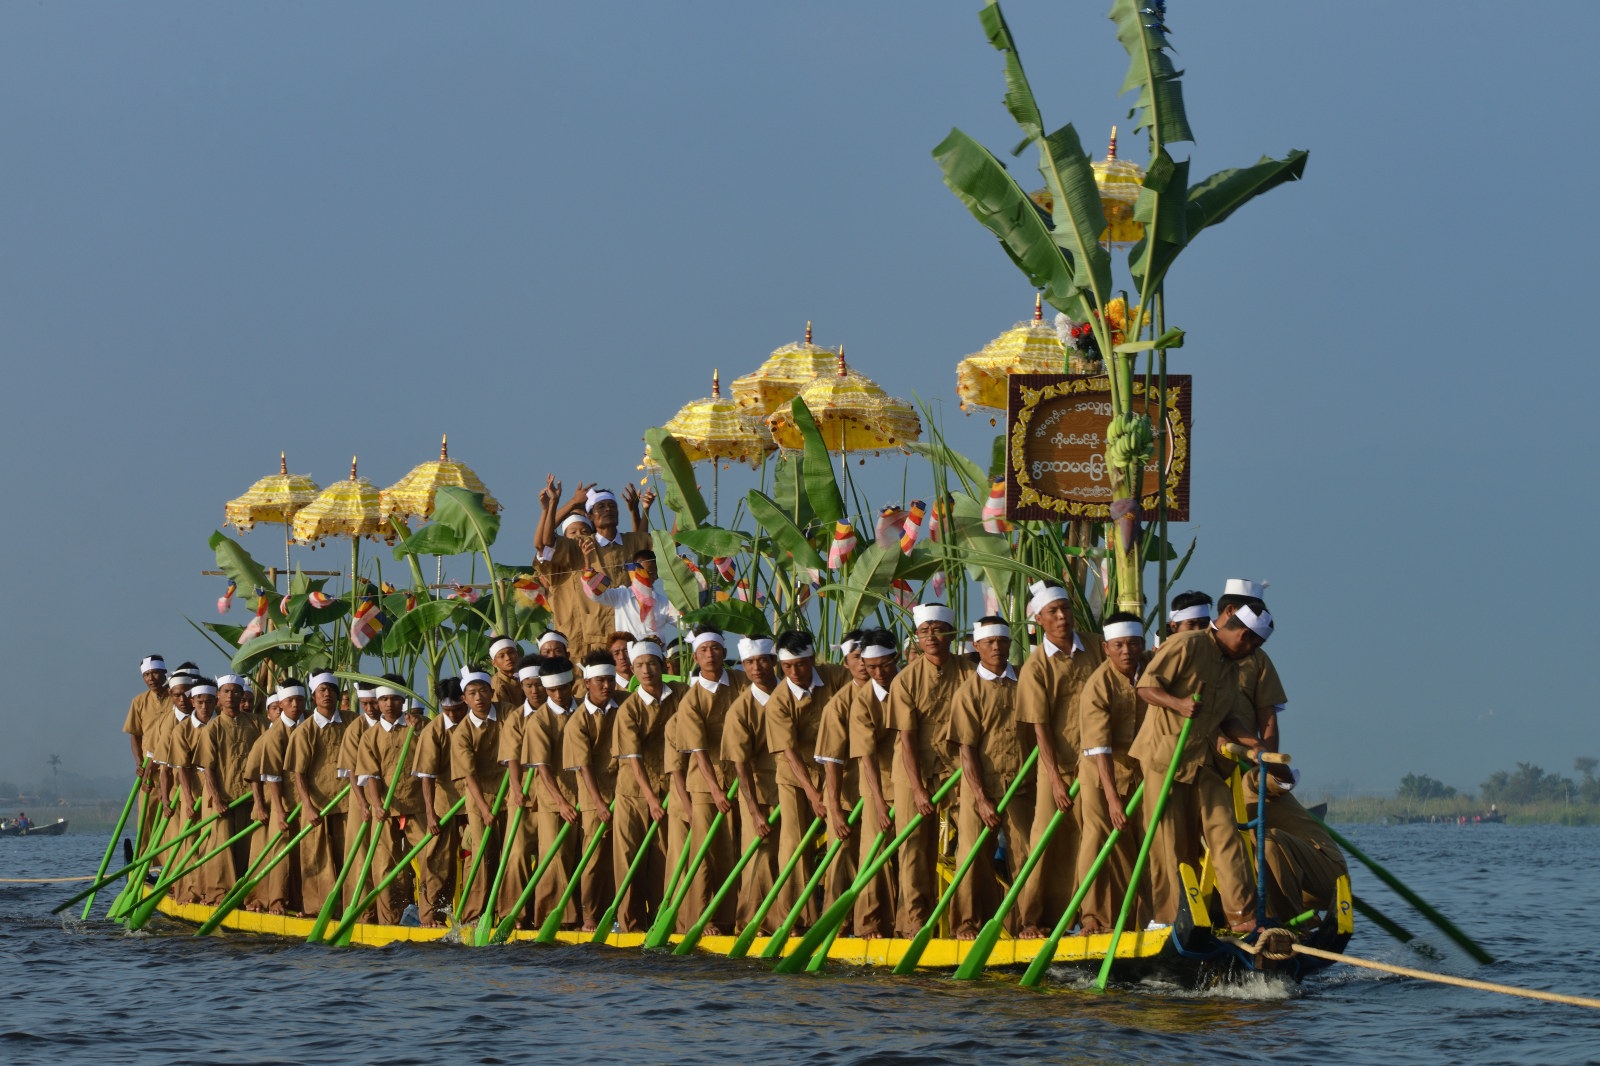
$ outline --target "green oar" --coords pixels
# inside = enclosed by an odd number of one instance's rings
[[[780,960],[775,968],[775,972],[794,973],[804,968],[823,943],[831,939],[834,932],[852,912],[857,898],[866,885],[872,881],[904,842],[917,832],[927,816],[920,813],[912,817],[906,828],[896,835],[885,849],[874,858],[858,875],[855,882],[829,908],[822,917],[805,935],[796,949]],[[935,808],[959,781],[962,775],[961,769],[957,768],[932,796],[931,801]]]
[[[550,943],[555,941],[563,914],[580,884],[583,871],[588,868],[609,826],[608,822],[601,822],[586,846],[559,899],[541,926],[535,939],[540,943]],[[598,924],[595,933],[602,934],[609,932],[609,924]],[[616,802],[614,797],[607,809],[614,812]],[[615,914],[615,900],[608,914]]]
[[[764,949],[761,957],[768,958],[776,954],[786,942],[807,902],[820,885],[829,867],[836,857],[844,842],[841,838],[830,843],[816,869],[806,883],[794,904]],[[858,800],[847,819],[847,825],[856,825],[864,808],[864,798]],[[811,837],[809,830],[796,854],[803,852]],[[814,820],[812,830],[818,826]],[[784,881],[792,874],[785,874]],[[759,929],[759,921],[753,924]]]
[[[1021,981],[1024,987],[1035,987],[1049,968],[1061,939],[1074,920],[1090,887],[1103,868],[1121,836],[1122,830],[1113,828],[1061,917],[1034,957]],[[1136,788],[1124,810],[1125,815],[1130,817],[1135,814],[1141,802],[1144,786],[1142,781]]]
[[[1339,846],[1363,863],[1371,872],[1461,947],[1479,963],[1487,965],[1494,961],[1490,955],[1433,907],[1425,902],[1387,870],[1363,853],[1347,839],[1324,822],[1324,828]]]
[[[597,922],[596,927],[590,937],[590,943],[601,944],[606,942],[620,907],[624,892],[634,881],[648,858],[650,845],[658,832],[658,823],[652,820],[643,837],[641,843],[629,865],[620,884],[614,887],[612,902]],[[673,875],[674,884],[687,858],[690,843],[686,840]],[[669,806],[671,796],[663,800],[664,810]],[[613,812],[615,808],[615,799],[612,805]],[[565,904],[560,909],[564,912]]]
[[[329,942],[342,946],[350,943],[356,919],[370,907],[381,894],[392,884],[435,838],[435,834],[428,832],[400,858],[389,872],[342,916],[340,923],[329,936]],[[439,820],[441,827],[449,822],[463,809],[468,797],[463,796],[454,803]]]
[[[151,760],[150,756],[146,755],[134,782],[109,841],[95,877],[97,883],[103,878],[116,845],[143,783],[143,776],[149,766]],[[82,913],[82,920],[87,920],[90,914],[96,890],[91,888]]]
[[[226,915],[234,910],[250,891],[263,880],[281,862],[286,858],[311,831],[315,827],[308,822],[247,880],[242,880],[211,916],[196,932],[196,936],[207,935],[218,926]],[[351,786],[346,783],[320,811],[320,816],[326,818],[346,796]],[[291,818],[301,808],[298,803],[291,813]]]
[[[495,927],[495,908],[509,864],[503,855],[491,886],[484,910],[478,921],[472,941],[476,947],[488,944]],[[508,853],[512,842],[516,839],[526,807],[520,804],[510,814],[504,849]],[[525,770],[522,787],[525,796],[531,789],[535,770],[531,767]]]
[[[1043,857],[1067,812],[1056,810],[1024,864],[1015,877],[995,914],[985,924],[975,939],[971,948],[954,975],[956,979],[971,980],[981,975],[999,939],[1005,918],[1014,906],[1030,876]],[[1069,791],[1070,798],[1076,798],[1081,782],[1075,779]]]
[[[149,893],[133,907],[128,923],[129,930],[140,930],[153,914],[170,886],[183,876],[203,866],[260,827],[261,823],[253,821],[248,826],[180,870],[161,879],[154,885]]]
[[[179,845],[186,837],[180,836],[137,857],[124,866],[100,876],[86,888],[52,909],[50,913],[59,913],[81,900],[95,893],[101,888],[127,874],[136,867],[148,864],[151,859]],[[142,873],[138,880],[139,888],[143,888],[144,878]],[[126,895],[128,890],[125,888],[119,896]],[[197,831],[204,825],[195,827]]]
[[[167,843],[148,851],[133,863],[125,886],[113,900],[108,910],[107,917],[118,921],[143,889],[152,860],[155,856],[167,851],[188,838],[188,832],[179,835]],[[164,835],[168,825],[177,812],[176,807],[181,801],[176,795],[167,801],[158,801],[152,839],[159,842]],[[163,859],[164,866],[170,859]]]
[[[823,819],[813,817],[799,844],[781,869],[771,888],[761,902],[744,932],[758,931],[766,916],[785,886],[792,877],[808,847],[823,825]],[[786,943],[791,932],[805,906],[808,896],[801,894],[770,938],[760,957],[765,958],[774,957]]]
[[[255,884],[254,875],[274,854],[273,850],[284,835],[285,830],[280,829],[268,839],[244,873],[224,897],[223,901],[213,910],[213,914],[197,931],[196,936],[214,929],[226,912],[231,911]],[[298,802],[290,811],[285,820],[286,824],[298,816],[300,806]]]
[[[914,937],[892,972],[901,975],[913,972],[937,930],[938,923],[952,902],[956,892],[994,831],[989,826],[984,826],[927,920]],[[1018,790],[1032,772],[1038,757],[1037,747],[1030,751],[1021,769],[1005,792],[996,808],[996,815],[1004,813]],[[1076,780],[1072,787],[1074,796],[1078,785]]]
[[[1095,983],[1096,989],[1103,991],[1107,984],[1121,934],[1132,912],[1137,896],[1139,883],[1144,871],[1155,835],[1166,806],[1179,764],[1182,760],[1187,739],[1193,722],[1193,718],[1185,718],[1172,753],[1167,771],[1139,850],[1122,906],[1112,932],[1110,942]]]
[[[656,948],[666,944],[676,923],[676,916],[686,898],[696,874],[704,862],[714,842],[716,834],[725,818],[724,812],[718,810],[709,827],[704,839],[695,854],[688,868],[679,880],[670,903],[662,907],[646,936],[643,947]],[[737,793],[738,781],[734,780],[725,795],[731,802]],[[686,846],[691,838],[686,836]]]
[[[148,894],[141,895],[142,884],[130,886],[131,891],[125,898],[121,920],[125,921],[131,931],[136,931],[144,926],[154,912],[161,897],[174,884],[194,868],[192,861],[200,846],[201,838],[197,833],[190,838],[181,855],[164,864],[160,875]],[[195,802],[196,812],[200,809],[201,798],[197,796]]]
[[[334,883],[320,907],[312,928],[306,939],[307,944],[321,943],[334,908],[342,897],[343,887],[354,864],[355,857],[369,836],[370,819],[363,819],[352,836],[351,842]]]
[[[765,843],[765,839],[758,837],[747,846],[728,877],[719,888],[701,923],[702,930],[709,915],[714,914],[730,892],[735,889],[744,870]],[[759,917],[743,930],[728,954],[728,958],[741,958],[747,953],[760,928]],[[779,807],[774,805],[768,817],[768,825],[777,825],[781,815]],[[694,947],[684,950],[680,944],[679,953],[686,954]]]
[[[1402,944],[1407,944],[1416,939],[1415,935],[1360,898],[1352,895],[1352,904],[1356,912],[1369,920]]]
[[[490,808],[490,820],[485,824],[479,846],[475,853],[474,858],[466,878],[457,895],[458,905],[463,904],[475,882],[493,831],[493,819],[498,816],[509,788],[509,775],[502,775],[502,780]],[[485,910],[489,909],[490,904],[486,899]]]
[[[523,914],[533,894],[548,868],[559,853],[571,831],[572,823],[563,821],[553,843],[549,845],[545,854],[539,861],[517,901],[495,928],[490,943],[497,944],[505,942],[515,927],[519,915]]]
[[[365,834],[367,841],[366,854],[356,883],[351,893],[352,897],[359,897],[364,891],[381,833],[387,826],[381,819],[378,826],[370,826],[364,821],[362,828],[358,830],[335,886],[320,912],[307,941],[311,943],[321,942],[324,931],[331,917],[332,907],[338,900],[343,898],[342,887],[354,856]],[[388,810],[403,774],[415,730],[409,726],[404,736],[394,772],[385,795],[383,812]],[[360,786],[353,783],[352,787],[358,790]]]

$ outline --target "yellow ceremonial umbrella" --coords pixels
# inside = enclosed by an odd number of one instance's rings
[[[921,438],[920,419],[907,401],[887,396],[879,385],[863,375],[848,369],[842,348],[834,356],[837,368],[835,373],[818,379],[800,392],[830,452],[873,451],[902,447]],[[790,449],[803,449],[803,438],[790,410],[780,409],[768,416],[767,423],[778,446]]]
[[[392,543],[396,536],[385,521],[381,511],[379,491],[372,483],[357,475],[357,461],[353,456],[349,479],[335,483],[324,489],[308,504],[294,515],[291,534],[296,542],[315,546],[333,536],[382,538]]]
[[[318,495],[319,487],[308,475],[292,475],[288,473],[285,453],[280,452],[280,469],[278,473],[257,480],[240,496],[225,503],[225,525],[232,525],[241,531],[249,531],[258,523],[281,524],[285,526],[286,571],[289,564],[289,525],[298,511],[310,503]]]
[[[1134,207],[1146,174],[1146,170],[1131,161],[1117,159],[1117,128],[1112,126],[1107,157],[1091,164],[1108,227],[1101,233],[1099,243],[1108,248],[1126,248],[1140,240],[1144,233],[1143,223],[1133,219]],[[1053,197],[1047,187],[1029,193],[1031,199],[1046,212],[1053,212]]]
[[[393,516],[404,518],[413,516],[424,519],[431,517],[437,492],[441,487],[452,486],[483,494],[483,507],[490,513],[499,513],[502,507],[487,490],[476,473],[464,464],[449,457],[447,434],[442,438],[439,460],[422,463],[414,468],[398,482],[379,493],[379,507],[382,518],[386,520]]]
[[[706,460],[739,462],[757,466],[777,447],[766,424],[761,418],[742,412],[734,400],[721,396],[719,371],[713,370],[712,396],[685,404],[663,427],[678,440],[690,462]],[[645,467],[656,467],[647,447],[644,462]]]
[[[1062,373],[1067,353],[1054,327],[1043,322],[1042,299],[1036,294],[1034,314],[1031,322],[1019,323],[990,342],[979,352],[959,361],[957,368],[957,390],[964,412],[975,406],[1006,410],[1009,378],[1013,374]]]
[[[734,381],[732,385],[733,400],[741,410],[753,416],[764,417],[787,405],[792,398],[817,379],[831,375],[838,353],[812,343],[812,325],[808,320],[804,343],[786,345],[775,350],[757,370]]]

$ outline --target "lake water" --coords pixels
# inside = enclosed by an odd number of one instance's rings
[[[529,945],[476,949],[445,945],[334,949],[237,937],[199,941],[169,922],[131,936],[112,923],[65,921],[47,912],[81,885],[0,883],[0,1063],[123,1062],[558,1063],[991,1063],[995,1062],[1552,1063],[1600,1062],[1600,1011],[1533,1002],[1336,966],[1293,989],[1270,984],[1196,996],[1158,987],[1123,988],[1104,995],[1060,984],[1040,994],[1001,978],[966,984],[933,977],[898,978],[853,972],[791,977],[775,975],[758,963]],[[1448,915],[1499,960],[1479,968],[1353,862],[1355,891],[1417,934],[1436,958],[1402,946],[1361,920],[1349,953],[1507,984],[1600,996],[1600,828],[1485,826],[1356,826],[1343,832]],[[84,834],[60,838],[0,839],[0,880],[92,873],[106,837]]]

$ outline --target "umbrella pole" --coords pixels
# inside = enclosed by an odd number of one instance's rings
[[[720,461],[713,455],[713,525],[719,526],[719,481]]]

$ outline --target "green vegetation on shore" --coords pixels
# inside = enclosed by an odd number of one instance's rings
[[[1510,824],[1600,825],[1600,778],[1596,777],[1600,759],[1584,755],[1573,760],[1576,779],[1549,772],[1534,764],[1518,763],[1515,769],[1496,771],[1479,786],[1478,794],[1466,793],[1427,775],[1409,774],[1403,777],[1394,797],[1326,795],[1329,821],[1348,823],[1373,823],[1422,820],[1450,822],[1480,818],[1494,808]]]

